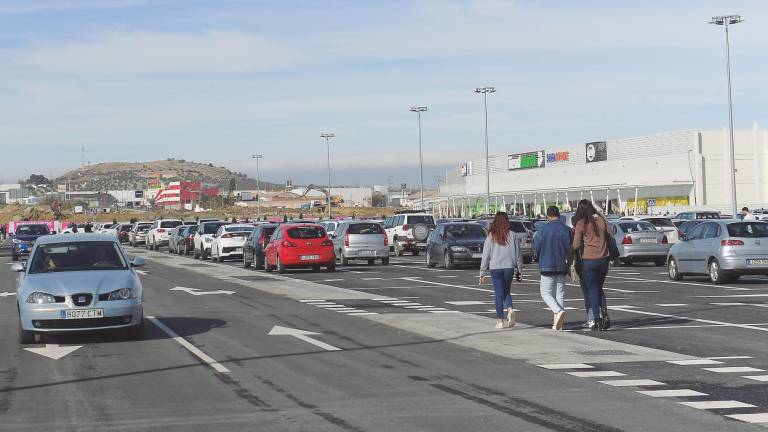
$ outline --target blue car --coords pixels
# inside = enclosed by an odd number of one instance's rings
[[[36,240],[42,236],[51,234],[46,224],[22,224],[17,227],[12,239],[12,257],[13,261],[18,261],[21,256],[27,256],[31,251]]]

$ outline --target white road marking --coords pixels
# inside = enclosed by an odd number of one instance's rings
[[[656,306],[665,307],[677,307],[688,306],[688,304],[656,304]]]
[[[592,369],[595,367],[587,364],[579,363],[561,363],[557,364],[541,364],[537,366],[542,368],[552,370],[575,369]]]
[[[493,292],[493,290],[486,289],[482,288],[471,287],[459,285],[448,284],[437,282],[422,280],[414,280],[411,278],[402,278],[409,281],[433,285],[457,288],[469,290],[489,292]]]
[[[0,297],[3,297],[14,296],[17,294],[13,292],[2,292],[1,294],[0,292]]]
[[[412,306],[405,306],[406,309],[433,309],[433,307],[432,306],[424,305],[414,306],[416,305]]]
[[[327,279],[325,280],[321,280],[321,282],[333,282],[344,281],[344,279]]]
[[[442,311],[447,310],[449,309],[437,307],[430,307],[428,308],[422,308],[418,310],[423,311]]]
[[[640,307],[629,305],[622,305],[610,306],[609,304],[608,309],[637,309]]]
[[[644,311],[633,310],[626,308],[619,308],[618,310],[625,312],[646,315],[670,318],[699,322],[710,324],[714,324],[733,327],[755,330],[764,332],[768,332],[768,328],[763,328],[745,324],[738,324],[719,321],[700,319],[682,316],[667,314],[663,314]],[[608,309],[612,309],[610,305]],[[612,308],[616,310],[616,307]]]
[[[692,297],[701,298],[742,298],[751,297],[749,298],[756,297],[768,297],[768,294],[734,294],[730,295],[710,295],[698,296],[694,296]]]
[[[715,360],[709,359],[692,359],[688,360],[677,360],[667,361],[667,363],[686,366],[689,365],[705,365],[718,364],[722,364],[723,362]]]
[[[631,379],[629,380],[615,380],[599,381],[601,383],[616,387],[642,386],[652,386],[667,385],[664,383],[648,379]]]
[[[455,278],[458,276],[454,275],[439,275],[434,277],[438,278]]]
[[[366,278],[361,278],[360,280],[370,281],[375,280],[383,280],[383,278],[379,277],[370,277]]]
[[[331,305],[318,305],[319,307],[327,309],[332,309],[345,308],[348,306],[342,305],[335,304]]]
[[[718,360],[740,359],[751,359],[754,357],[750,356],[720,356],[716,357],[706,357],[707,359]]]
[[[638,393],[653,397],[687,397],[708,396],[707,394],[687,389],[680,389],[676,390],[661,390],[641,391],[637,391]]]
[[[343,313],[364,312],[367,312],[364,310],[362,310],[354,308],[347,308],[345,309],[335,309],[336,312]]]
[[[430,311],[426,311],[429,313],[436,313],[434,314],[443,313],[462,313],[461,311],[447,310],[432,310]]]
[[[768,382],[768,375],[758,375],[754,376],[742,376],[742,378],[763,382]]]
[[[757,368],[749,367],[745,367],[729,367],[707,368],[702,368],[705,370],[718,373],[744,373],[761,372],[765,372],[765,370]]]
[[[348,315],[353,316],[359,316],[372,315],[376,315],[379,313],[373,312],[351,312],[353,313],[348,313]]]
[[[752,414],[739,414],[727,415],[725,416],[733,419],[749,423],[768,423],[768,413],[754,413]]]
[[[342,349],[323,342],[310,337],[310,335],[320,335],[320,333],[279,326],[274,326],[267,335],[276,335],[291,336],[310,344],[314,345],[328,351],[339,351]]]
[[[444,303],[460,306],[477,305],[490,304],[494,304],[494,302],[488,301],[447,301]]]
[[[231,371],[223,366],[198,348],[177,334],[158,319],[153,316],[149,316],[145,318],[148,320],[191,353],[220,373],[228,373]]]
[[[424,306],[420,303],[412,303],[408,302],[410,303],[400,303],[390,304],[394,306],[399,306],[403,307],[408,306]]]
[[[381,300],[382,303],[396,304],[401,303],[408,303],[408,301],[406,300]]]
[[[678,402],[679,404],[687,406],[692,408],[699,409],[722,409],[745,408],[751,408],[756,406],[738,401],[728,400],[724,400],[722,401],[707,401],[685,402]]]
[[[186,292],[195,296],[223,294],[230,295],[236,293],[233,291],[220,290],[210,291],[203,291],[197,288],[190,288],[178,286],[170,289],[172,291],[181,291]]]
[[[578,371],[574,372],[567,372],[567,374],[578,377],[588,378],[593,377],[607,377],[626,376],[626,374],[614,371]]]
[[[622,329],[627,330],[643,330],[666,329],[680,329],[699,328],[722,327],[729,327],[728,325],[722,324],[708,324],[704,325],[681,325],[659,326],[652,326],[630,327],[622,327]]]
[[[747,304],[745,303],[709,303],[710,305],[723,306],[742,306]]]
[[[46,344],[42,347],[28,348],[24,348],[24,350],[49,358],[54,360],[58,360],[82,347],[83,346],[60,346],[57,344]]]
[[[326,300],[322,300],[316,299],[317,300],[310,299],[306,299],[304,300],[299,300],[300,302],[305,303],[322,302],[326,302]]]

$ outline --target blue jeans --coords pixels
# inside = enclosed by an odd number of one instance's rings
[[[493,269],[490,271],[493,283],[495,295],[495,299],[496,315],[498,319],[504,319],[504,308],[513,308],[512,298],[510,293],[511,289],[511,285],[514,278],[514,269],[510,268],[504,269]]]
[[[591,321],[600,317],[600,313],[601,307],[607,307],[605,296],[603,291],[603,287],[608,270],[609,263],[607,258],[602,258],[598,259],[583,259],[581,281],[581,286],[584,296],[587,313],[587,319]]]

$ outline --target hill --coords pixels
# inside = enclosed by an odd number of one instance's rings
[[[168,160],[130,163],[122,162],[109,162],[85,166],[66,173],[53,181],[57,184],[69,183],[69,190],[97,191],[116,190],[141,190],[147,188],[149,180],[159,178],[165,183],[173,181],[200,181],[204,183],[218,185],[222,190],[226,190],[233,178],[239,190],[256,188],[256,179],[239,172],[234,172],[224,167],[218,167],[208,163],[200,163],[178,159],[166,159]],[[260,186],[269,190],[283,190],[283,185],[261,181]]]

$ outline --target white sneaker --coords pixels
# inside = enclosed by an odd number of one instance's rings
[[[564,324],[566,313],[564,310],[562,310],[556,314],[554,318],[553,329],[558,330],[562,330]]]
[[[502,329],[506,327],[503,319],[497,319],[497,321],[495,327],[497,329]]]
[[[516,318],[514,310],[512,308],[508,308],[510,309],[507,309],[507,317],[506,321],[507,327],[514,327],[516,322]]]

